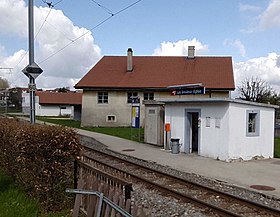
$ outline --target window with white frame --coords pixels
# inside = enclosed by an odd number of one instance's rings
[[[107,118],[107,122],[116,122],[116,116],[114,115],[108,115]]]
[[[154,93],[152,92],[144,92],[144,100],[154,100]]]
[[[138,93],[136,92],[127,92],[127,103],[137,102],[134,100],[137,99],[138,95]]]
[[[246,136],[259,136],[260,120],[260,111],[258,110],[247,110],[246,115],[246,122],[247,126],[246,127]]]
[[[98,104],[108,104],[108,92],[98,92]]]

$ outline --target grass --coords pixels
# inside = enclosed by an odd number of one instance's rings
[[[36,201],[29,198],[25,195],[24,191],[17,186],[15,184],[11,178],[7,176],[2,172],[0,170],[0,216],[3,217],[15,217],[19,216],[28,217],[36,217],[38,213],[38,204]]]
[[[70,216],[69,211],[65,211],[56,213],[45,213],[40,211],[40,206],[37,201],[33,199],[28,197],[22,189],[14,182],[12,178],[6,175],[0,169],[0,217],[38,217],[36,216],[44,217],[66,217]]]
[[[82,129],[95,132],[101,133],[118,137],[126,139],[140,142],[144,143],[144,130],[143,128],[137,129],[138,128],[124,127],[80,127],[80,121],[71,120],[66,118],[56,119],[58,118],[41,117],[37,117],[38,120],[61,125],[76,128]]]
[[[274,146],[275,144],[274,149],[274,157],[276,158],[280,158],[280,137],[278,137],[274,139]]]

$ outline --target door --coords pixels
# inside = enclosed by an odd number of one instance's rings
[[[198,109],[187,109],[185,112],[185,141],[184,148],[185,153],[194,153],[192,152],[198,153],[199,149],[199,145],[200,141],[199,142],[200,128],[199,124],[200,125],[199,121],[200,117],[200,110]]]
[[[159,142],[157,141],[158,135],[158,115],[159,117],[158,111],[156,107],[149,107],[147,110],[145,124],[145,130],[146,140],[145,142],[152,144],[158,145],[157,143]]]

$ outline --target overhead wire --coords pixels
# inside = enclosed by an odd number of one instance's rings
[[[108,8],[102,5],[96,1],[95,0],[91,0],[91,1],[100,7],[104,10],[111,15],[113,15],[112,9],[111,11],[109,8]]]
[[[142,1],[143,0],[137,0],[135,2],[120,10],[115,13],[109,14],[112,15],[108,17],[96,25],[94,26],[84,33],[76,38],[72,41],[67,44],[52,54],[43,60],[38,63],[40,64],[45,62],[62,51],[74,43],[78,40],[85,36],[85,35],[89,33],[93,30],[97,28],[102,25],[109,20],[114,16],[115,16],[132,7]]]
[[[48,3],[48,2],[42,0],[44,4],[45,2],[49,7],[50,9],[48,13],[40,27],[34,38],[34,40],[37,38],[43,27],[47,21],[48,18],[53,7],[63,1],[64,0],[61,0],[54,4],[51,3],[53,2]],[[28,48],[27,50],[24,54],[20,60],[15,66],[16,67],[11,68],[11,70],[12,70],[18,67],[18,66],[22,61],[25,57],[29,51]],[[17,82],[16,81],[20,78],[22,77],[20,76],[18,76],[20,77],[16,77],[18,78],[11,83]]]

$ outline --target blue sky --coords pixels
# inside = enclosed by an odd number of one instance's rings
[[[196,55],[219,56],[232,56],[234,65],[236,85],[244,78],[252,76],[257,76],[273,85],[276,89],[280,91],[280,48],[279,44],[280,32],[280,0],[274,0],[189,0],[143,0],[124,11],[116,15],[75,42],[71,42],[107,18],[137,1],[138,0],[85,0],[81,1],[51,0],[55,7],[50,10],[43,1],[34,0],[35,8],[35,33],[43,26],[35,41],[35,60],[45,71],[36,79],[38,88],[54,88],[58,86],[72,86],[104,55],[126,55],[127,47],[132,47],[135,55],[186,55],[186,46],[191,45],[196,45]],[[27,1],[19,0],[0,0],[0,67],[12,67],[12,71],[0,70],[0,76],[8,79],[12,86],[25,86],[29,80],[20,72],[27,64],[27,18]],[[61,49],[70,43],[70,45],[56,54]]]

